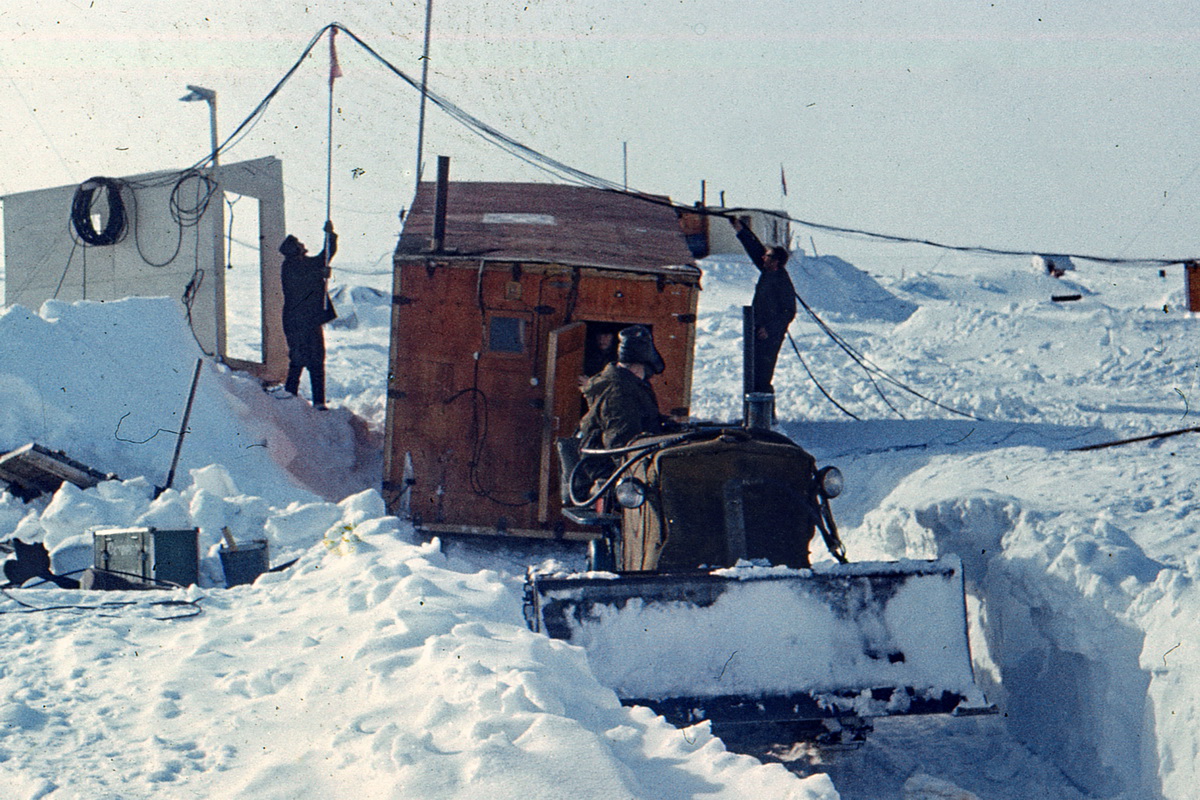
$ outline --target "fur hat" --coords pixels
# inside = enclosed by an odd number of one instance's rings
[[[651,332],[648,327],[641,325],[634,325],[622,329],[618,335],[617,361],[627,363],[640,363],[646,366],[652,374],[659,374],[664,371],[665,365],[661,356],[655,348]]]
[[[303,248],[299,240],[293,235],[288,235],[279,247],[279,252],[286,257],[299,256]]]

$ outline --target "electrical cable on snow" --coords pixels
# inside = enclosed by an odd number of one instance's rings
[[[19,610],[0,610],[0,614],[25,613],[42,613],[54,611],[86,611],[99,612],[107,610],[140,606],[155,607],[168,607],[187,606],[191,611],[164,617],[153,617],[158,621],[171,621],[199,616],[204,610],[197,600],[163,600],[146,603],[135,601],[110,601],[88,604],[61,604],[46,606],[39,606],[28,603],[14,596],[9,590],[0,588],[0,594],[21,607]],[[120,616],[113,614],[99,614],[99,616]]]

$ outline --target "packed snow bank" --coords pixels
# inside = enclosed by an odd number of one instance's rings
[[[1196,778],[1194,753],[1200,741],[1194,721],[1200,714],[1200,676],[1186,650],[1187,634],[1180,624],[1200,609],[1193,583],[1197,560],[1190,555],[1180,560],[1165,543],[1196,527],[1187,517],[1195,506],[1191,481],[1176,471],[1197,458],[1190,452],[1125,451],[1126,465],[1088,453],[999,451],[952,461],[938,457],[906,478],[852,536],[851,553],[926,555],[956,553],[962,557],[969,590],[976,600],[976,661],[984,692],[1003,709],[1009,731],[1054,763],[1080,788],[1094,797],[1187,797]],[[1088,502],[1129,493],[1131,476],[1142,477],[1141,495],[1103,509]],[[1063,504],[1061,486],[1086,471],[1088,484],[1076,487],[1083,503]],[[1041,480],[1030,483],[1020,473],[1035,466]]]
[[[294,567],[235,590],[104,594],[28,589],[6,607],[6,658],[0,688],[5,704],[0,726],[0,778],[12,798],[122,798],[175,796],[288,798],[317,796],[335,798],[625,798],[754,797],[836,800],[828,777],[797,778],[781,767],[730,753],[702,727],[679,731],[643,709],[627,709],[592,677],[582,651],[525,629],[516,579],[445,558],[434,544],[414,545],[407,525],[383,515],[383,500],[372,490],[335,504],[269,510],[257,498],[231,502],[206,494],[209,525],[244,525],[250,507],[268,531],[311,541]],[[55,499],[68,510],[85,502],[91,491]],[[168,598],[184,605],[157,605]]]
[[[361,473],[377,483],[379,472],[361,464],[362,442],[346,411],[315,412],[301,399],[275,400],[254,381],[205,361],[174,487],[156,492],[170,460],[198,351],[173,300],[128,300],[115,303],[48,304],[39,316],[14,307],[0,317],[0,440],[14,446],[31,439],[122,477],[83,491],[70,485],[28,504],[0,491],[0,524],[6,537],[45,542],[60,574],[90,566],[92,530],[128,526],[200,529],[200,584],[182,592],[90,593],[33,586],[0,597],[7,649],[0,679],[0,781],[6,798],[264,797],[588,798],[760,797],[836,800],[829,777],[799,778],[782,768],[728,752],[703,726],[680,732],[644,709],[626,709],[592,675],[582,651],[527,631],[521,611],[521,578],[443,555],[436,544],[415,544],[409,526],[385,515],[380,494],[368,489],[334,503]],[[254,585],[225,590],[217,549],[226,528],[236,540],[267,539],[274,565],[298,559],[290,569],[261,576]],[[356,379],[367,394],[385,371],[365,376],[335,353],[333,385],[346,397]],[[357,292],[359,308],[347,310],[378,334],[383,319],[371,292]],[[364,347],[369,360],[386,351],[386,337]],[[359,332],[347,324],[330,338]]]
[[[164,485],[171,463],[197,359],[203,356],[189,329],[182,305],[170,299],[131,298],[115,302],[46,303],[37,315],[17,305],[0,313],[0,447],[7,451],[31,441],[65,453],[95,469],[127,479],[143,476],[153,485]],[[299,401],[278,401],[261,391],[259,381],[204,360],[177,473],[216,463],[224,465],[243,491],[281,501],[305,496],[305,491],[335,500],[378,482],[378,474],[362,470],[368,460],[355,445],[364,435],[354,431],[350,414],[339,409],[321,416]]]

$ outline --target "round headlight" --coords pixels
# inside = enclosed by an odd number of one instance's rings
[[[624,508],[633,509],[637,508],[645,503],[647,486],[641,481],[635,478],[624,478],[617,483],[615,489],[615,496],[618,503]]]
[[[844,489],[844,478],[842,473],[837,467],[831,466],[827,466],[818,471],[817,476],[818,491],[827,498],[834,498],[841,494]]]

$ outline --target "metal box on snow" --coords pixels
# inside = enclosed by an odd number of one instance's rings
[[[132,579],[140,579],[153,583],[166,583],[186,586],[197,583],[199,570],[198,529],[161,530],[151,527],[101,530],[94,533],[94,567],[113,572]]]

